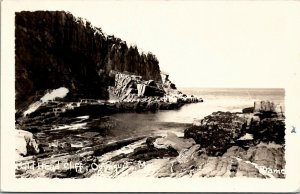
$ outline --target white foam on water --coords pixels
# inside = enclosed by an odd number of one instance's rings
[[[66,96],[69,91],[68,89],[64,87],[59,87],[61,88],[55,89],[45,94],[39,101],[32,103],[29,107],[23,114],[23,116],[25,116],[34,112],[44,103],[49,102],[47,101],[54,100],[56,98],[64,98]]]
[[[80,123],[68,125],[65,125],[59,126],[55,128],[51,129],[52,130],[65,130],[63,129],[72,130],[76,130],[82,128],[84,128],[85,127],[87,123],[86,122],[84,123]]]
[[[105,101],[109,103],[115,103],[119,101],[117,100],[110,99],[110,100]]]
[[[60,88],[53,90],[50,92],[44,95],[40,100],[43,102],[47,102],[51,100],[54,100],[56,98],[64,98],[67,94],[69,91],[68,89],[64,87],[60,87]]]
[[[37,110],[42,104],[42,102],[38,101],[33,103],[32,103],[29,107],[23,114],[23,116],[25,116]]]
[[[89,117],[89,115],[85,115],[87,116],[79,116],[75,118],[82,119],[88,119]]]

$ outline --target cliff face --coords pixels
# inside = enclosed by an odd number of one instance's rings
[[[72,14],[60,11],[40,11],[32,12],[22,11],[15,14],[15,71],[16,109],[22,109],[29,105],[32,101],[37,100],[48,89],[53,89],[61,87],[65,87],[70,90],[69,97],[93,98],[108,99],[108,94],[107,89],[109,85],[113,85],[113,79],[109,77],[109,71],[114,70],[121,72],[129,72],[133,74],[141,76],[146,80],[151,79],[161,83],[159,63],[155,56],[150,53],[146,54],[140,53],[137,48],[132,46],[128,47],[126,43],[120,39],[113,36],[107,36],[103,34],[100,28],[93,27],[90,23],[80,18],[75,18]]]

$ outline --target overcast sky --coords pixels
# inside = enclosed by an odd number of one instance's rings
[[[85,18],[108,34],[113,34],[131,44],[136,44],[140,51],[151,52],[156,55],[160,63],[160,68],[170,74],[170,79],[179,87],[187,86],[198,87],[284,87],[287,83],[287,77],[292,75],[299,64],[300,57],[299,2],[267,1],[215,1],[211,2],[205,1],[145,1],[141,2],[129,1],[114,1],[110,2],[102,1],[73,1],[69,3],[53,3],[40,6],[31,5],[30,9],[40,9],[44,7],[50,10],[64,10],[69,11],[75,16]]]

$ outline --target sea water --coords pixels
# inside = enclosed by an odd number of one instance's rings
[[[260,89],[252,88],[180,88],[178,89],[184,93],[194,95],[203,98],[204,102],[198,103],[187,104],[177,110],[161,110],[155,113],[121,113],[112,115],[113,118],[122,123],[121,125],[112,129],[111,134],[116,137],[123,138],[146,135],[146,136],[153,135],[164,135],[168,132],[173,132],[179,136],[183,136],[183,131],[196,120],[200,120],[204,117],[214,112],[219,111],[241,112],[243,108],[252,107],[255,101],[272,101],[276,104],[280,104],[284,109],[284,104],[285,90],[280,88],[258,88]]]

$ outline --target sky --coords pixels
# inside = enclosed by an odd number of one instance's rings
[[[295,74],[295,69],[299,67],[300,53],[299,22],[300,24],[299,2],[285,1],[177,1],[64,1],[65,3],[58,2],[35,7],[35,5],[29,6],[32,10],[44,8],[48,10],[61,10],[70,11],[74,16],[85,18],[93,25],[101,28],[107,34],[112,34],[132,45],[136,44],[140,51],[151,52],[157,56],[161,70],[169,73],[172,81],[179,87],[252,87],[256,88],[265,87],[285,87],[288,83],[288,77]]]

